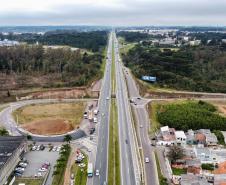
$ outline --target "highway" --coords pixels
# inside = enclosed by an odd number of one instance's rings
[[[153,150],[153,148],[149,139],[148,131],[150,126],[149,117],[149,116],[146,109],[146,104],[151,100],[142,99],[140,96],[138,88],[128,68],[123,67],[124,69],[124,74],[126,77],[127,86],[129,94],[130,99],[134,99],[132,100],[138,105],[134,105],[134,102],[133,104],[133,108],[136,119],[136,126],[137,128],[140,147],[142,148],[143,157],[143,161],[142,161],[144,168],[144,178],[145,184],[150,185],[157,185],[159,184],[158,179],[158,177],[156,165]],[[145,157],[148,157],[150,161],[149,163],[145,163],[144,160]]]
[[[108,41],[107,57],[106,66],[103,80],[99,99],[99,106],[98,104],[99,110],[98,118],[97,131],[98,138],[97,149],[96,162],[94,166],[94,170],[99,170],[100,174],[101,175],[97,176],[94,175],[93,180],[93,184],[96,185],[103,185],[106,181],[107,183],[108,175],[108,152],[109,130],[110,113],[111,97],[111,76],[112,54],[112,33],[110,33],[109,42]],[[107,97],[109,97],[108,101]]]
[[[116,97],[118,112],[119,137],[120,149],[120,157],[121,179],[121,184],[124,185],[136,185],[140,184],[140,176],[136,146],[136,138],[134,134],[134,130],[132,124],[133,124],[132,120],[132,116],[130,111],[130,107],[128,98],[127,85],[126,87],[125,77],[123,73],[123,67],[121,62],[120,61],[119,51],[118,46],[118,42],[114,32],[113,40],[114,38],[114,43],[115,65],[116,87]]]

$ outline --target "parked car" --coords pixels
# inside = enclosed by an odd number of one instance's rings
[[[145,159],[145,163],[149,163],[149,158],[147,156]]]
[[[40,147],[40,151],[41,149],[43,151],[45,148],[46,147],[42,144]]]

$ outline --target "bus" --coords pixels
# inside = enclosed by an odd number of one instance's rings
[[[92,177],[93,175],[93,164],[92,163],[88,163],[87,174],[88,172],[88,177]]]

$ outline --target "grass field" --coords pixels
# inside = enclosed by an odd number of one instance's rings
[[[172,168],[173,175],[176,175],[180,176],[182,174],[186,174],[187,172],[187,170],[185,169]]]
[[[86,185],[87,179],[87,171],[88,159],[86,154],[84,152],[83,154],[85,157],[83,162],[85,165],[85,167],[84,168],[80,168],[77,164],[73,164],[72,168],[71,169],[71,173],[73,173],[75,178],[75,185]]]
[[[108,163],[108,184],[111,185],[120,185],[120,162],[119,143],[118,127],[117,114],[117,108],[115,100],[112,100],[111,107],[110,127],[109,134],[109,144]]]
[[[73,129],[79,126],[82,119],[86,104],[85,102],[75,102],[71,103],[61,103],[39,104],[34,104],[22,107],[13,112],[13,115],[16,121],[18,118],[18,123],[23,127],[33,133],[42,134],[57,134],[64,133]]]
[[[22,184],[29,185],[42,185],[43,181],[43,179],[41,178],[37,178],[33,179],[29,178],[16,178],[15,183],[14,181],[13,185],[18,185],[22,183]]]

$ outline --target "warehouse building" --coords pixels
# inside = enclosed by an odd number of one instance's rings
[[[10,175],[13,171],[16,166],[27,150],[27,146],[26,139],[22,136],[4,136],[0,137],[0,185],[3,185],[7,180]]]

